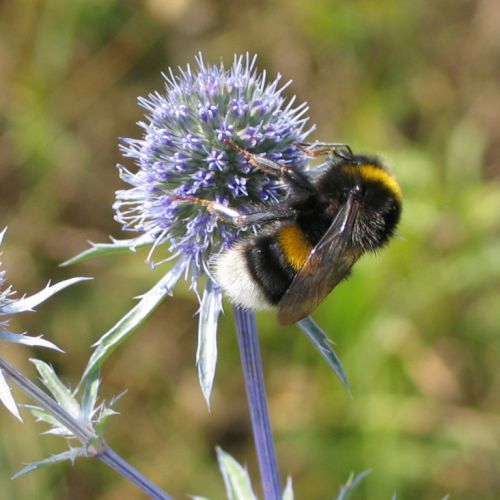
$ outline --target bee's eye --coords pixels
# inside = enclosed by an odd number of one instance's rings
[[[351,188],[344,188],[342,191],[341,197],[341,201],[343,202],[347,201],[348,198],[352,190]]]
[[[352,154],[350,151],[344,150],[338,150],[337,152],[336,150],[336,155],[341,158],[347,161],[352,162],[353,159]]]

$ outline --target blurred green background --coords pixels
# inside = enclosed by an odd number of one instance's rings
[[[314,316],[335,341],[352,386],[353,398],[349,399],[325,363],[298,329],[279,327],[272,312],[259,314],[271,416],[282,474],[293,476],[297,499],[330,499],[352,471],[373,470],[355,496],[360,499],[388,499],[396,490],[400,499],[500,499],[500,182],[500,29],[500,5],[494,0],[383,1],[269,0],[232,2],[228,0],[45,0],[19,0],[0,3],[0,226],[9,225],[2,258],[10,282],[23,293],[38,290],[49,280],[79,275],[95,276],[97,280],[69,289],[40,308],[38,314],[24,315],[11,324],[18,331],[42,332],[68,352],[63,355],[4,346],[0,353],[34,378],[28,356],[50,360],[67,383],[76,385],[91,352],[89,346],[134,304],[132,298],[148,290],[165,270],[150,271],[142,253],[101,259],[61,270],[57,264],[87,247],[87,240],[103,242],[111,235],[124,237],[113,217],[114,190],[125,187],[117,178],[118,136],[138,137],[142,113],[135,98],[162,87],[161,70],[191,62],[200,49],[209,63],[231,62],[233,53],[258,53],[260,68],[294,81],[288,92],[310,103],[310,115],[318,127],[313,139],[348,142],[355,150],[379,153],[390,162],[406,196],[400,236],[378,256],[364,258],[351,278],[326,300]],[[108,399],[128,387],[106,432],[109,444],[176,498],[198,493],[217,500],[225,497],[213,449],[218,444],[248,466],[257,486],[258,476],[231,313],[228,307],[218,336],[220,355],[211,413],[207,412],[199,390],[195,366],[197,301],[182,285],[103,367],[103,393]],[[96,461],[86,460],[37,472],[12,482],[9,477],[25,463],[63,450],[62,440],[37,435],[44,428],[28,420],[23,426],[4,411],[0,411],[0,488],[2,499],[143,499],[137,490]]]

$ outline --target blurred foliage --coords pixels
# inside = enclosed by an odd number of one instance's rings
[[[318,127],[314,138],[350,143],[355,150],[380,153],[387,157],[403,187],[405,204],[399,239],[377,257],[365,257],[352,277],[320,307],[314,317],[334,338],[352,384],[353,400],[347,397],[335,377],[298,329],[278,327],[273,313],[259,314],[272,420],[282,474],[292,474],[297,499],[330,499],[352,471],[373,470],[354,497],[370,499],[389,498],[396,490],[400,499],[499,499],[500,387],[500,182],[500,89],[500,8],[495,0],[396,1],[268,0],[233,2],[226,0],[45,0],[0,2],[0,226],[10,226],[2,259],[16,289],[35,291],[48,280],[80,275],[93,275],[98,279],[65,292],[32,315],[17,319],[16,330],[45,334],[68,352],[64,355],[10,348],[1,351],[22,370],[36,377],[26,358],[35,355],[51,362],[66,382],[76,384],[90,354],[90,345],[134,304],[131,298],[149,289],[162,272],[148,269],[142,253],[95,260],[70,269],[57,264],[87,247],[87,240],[105,242],[109,234],[123,238],[113,216],[114,191],[122,187],[114,165],[121,160],[116,138],[140,134],[134,123],[143,117],[135,98],[162,87],[160,71],[190,62],[201,49],[209,62],[230,61],[234,52],[259,53],[259,67],[295,80],[289,92],[310,103],[310,115]],[[219,337],[220,358],[211,414],[206,411],[194,370],[197,304],[194,295],[182,287],[168,300],[104,367],[103,383],[107,397],[129,388],[107,433],[110,444],[177,499],[189,493],[224,498],[214,447],[219,445],[249,467],[255,482],[257,473],[232,318],[228,308]],[[60,451],[60,441],[36,435],[42,428],[26,421],[22,426],[4,411],[0,416],[0,490],[6,499],[130,499],[142,497],[133,487],[95,461],[79,460],[74,467],[54,467],[11,482],[9,478],[23,463]]]

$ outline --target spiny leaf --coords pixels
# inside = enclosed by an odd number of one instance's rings
[[[186,261],[181,260],[165,274],[163,278],[150,290],[142,296],[139,302],[94,344],[96,348],[89,361],[82,377],[82,381],[88,378],[93,372],[99,368],[112,353],[153,311],[164,299],[167,295],[171,294],[172,289],[184,271],[186,266]]]
[[[95,370],[88,378],[85,383],[83,395],[82,400],[82,417],[83,421],[87,422],[91,421],[93,412],[96,405],[99,387],[100,383],[99,376],[99,370]]]
[[[302,330],[306,333],[320,353],[331,367],[350,396],[350,389],[347,377],[342,366],[340,359],[331,345],[331,341],[318,325],[314,321],[310,316],[297,323]]]
[[[58,346],[40,336],[36,337],[30,336],[23,334],[12,333],[4,330],[5,331],[0,331],[0,339],[13,343],[16,343],[29,346],[35,346],[49,348],[56,350],[60,352],[63,352]]]
[[[244,468],[232,457],[221,449],[217,447],[217,454],[219,465],[224,481],[227,495],[229,500],[258,500],[252,489],[248,471]]]
[[[122,240],[118,240],[112,239],[112,243],[96,243],[90,242],[91,247],[62,263],[61,266],[66,266],[75,264],[95,257],[123,253],[136,252],[134,251],[138,248],[149,245],[154,241],[147,235],[142,236],[137,238]]]
[[[367,470],[362,472],[355,475],[351,474],[346,484],[341,486],[337,500],[348,500],[350,497],[353,490],[359,486],[359,485],[372,470]]]
[[[0,309],[0,315],[4,315],[15,314],[27,311],[31,311],[38,305],[61,290],[67,287],[80,282],[92,279],[88,277],[76,277],[78,278],[73,278],[62,281],[53,285],[48,284],[43,290],[30,296],[26,296],[19,299],[10,301],[2,307]]]
[[[9,411],[17,418],[22,422],[22,419],[17,408],[17,406],[11,392],[6,380],[4,376],[3,370],[0,369],[0,400]],[[3,237],[4,230],[0,236]]]
[[[54,417],[46,410],[40,407],[33,405],[22,405],[23,408],[28,410],[36,419],[37,421],[41,421],[46,423],[55,427],[59,427],[61,425],[59,421]]]
[[[50,365],[38,359],[31,359],[30,361],[34,364],[42,380],[43,384],[47,387],[61,407],[74,417],[78,417],[80,413],[79,405],[69,389],[64,385]]]
[[[288,477],[287,480],[286,487],[285,485],[285,490],[283,491],[282,500],[294,500],[294,495],[292,481],[291,477]]]
[[[0,232],[0,244],[1,246],[4,237],[7,230],[7,227],[3,227],[5,228]]]
[[[30,472],[52,464],[67,460],[70,460],[73,464],[77,457],[81,456],[85,456],[85,452],[83,448],[74,448],[62,453],[54,455],[46,459],[42,460],[29,464],[14,475],[10,479],[15,479]]]
[[[198,346],[196,356],[196,362],[198,370],[198,376],[202,391],[208,407],[210,407],[210,397],[214,380],[217,361],[217,332],[218,318],[222,308],[222,295],[220,289],[214,285],[213,281],[208,278],[200,307],[200,314],[198,326]]]

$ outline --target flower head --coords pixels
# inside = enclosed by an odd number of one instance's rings
[[[282,193],[279,180],[252,167],[223,141],[230,140],[253,153],[262,154],[285,165],[292,164],[301,167],[305,162],[304,154],[293,143],[304,141],[308,131],[304,131],[306,104],[293,108],[293,99],[286,104],[283,91],[287,84],[279,88],[280,76],[268,84],[265,73],[259,74],[255,68],[256,57],[235,57],[231,67],[206,65],[199,54],[196,59],[197,67],[194,71],[188,66],[176,75],[171,71],[165,78],[165,93],[154,92],[146,98],[140,98],[139,103],[147,112],[146,121],[139,123],[143,130],[142,139],[123,139],[121,148],[124,156],[134,158],[137,170],[133,173],[123,166],[119,167],[123,180],[133,187],[118,191],[115,206],[117,220],[123,224],[124,229],[142,232],[154,243],[154,248],[166,242],[171,253],[183,256],[188,262],[193,282],[205,272],[208,259],[229,245],[247,229],[237,229],[209,214],[202,206],[180,203],[177,198],[189,196],[214,201],[244,212],[253,204],[277,201]]]

